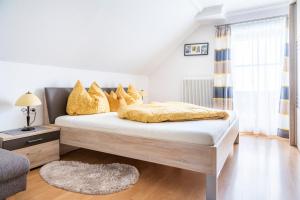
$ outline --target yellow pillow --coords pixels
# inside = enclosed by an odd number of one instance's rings
[[[136,100],[128,94],[126,92],[123,88],[121,84],[120,83],[116,91],[117,96],[123,97],[125,100],[127,104],[128,105],[135,104],[136,102]]]
[[[138,90],[136,90],[136,88],[132,85],[130,84],[128,87],[128,92],[127,90],[128,95],[129,95],[135,99],[137,103],[141,104],[142,102],[143,104],[142,96]]]
[[[86,90],[83,86],[80,81],[77,81],[75,86],[69,96],[68,99],[66,111],[69,115],[76,115],[93,114],[98,113],[98,103],[97,99],[92,97]]]
[[[127,106],[127,104],[125,100],[122,96],[118,96],[115,92],[111,91],[109,95],[106,91],[105,94],[107,98],[109,103],[111,113],[112,112],[116,112],[122,107]]]
[[[89,94],[98,101],[98,113],[103,113],[110,112],[110,108],[108,100],[105,94],[96,82],[93,82],[88,91]]]
[[[77,81],[76,85],[75,86],[69,96],[66,110],[69,115],[77,115],[94,114],[98,113],[109,112],[110,111],[109,106],[109,104],[105,94],[104,93],[101,89],[96,82],[93,82],[88,91],[83,87],[80,81]]]

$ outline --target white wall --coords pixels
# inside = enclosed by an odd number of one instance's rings
[[[124,85],[131,83],[135,85],[139,89],[148,90],[148,78],[144,76],[114,73],[96,71],[65,68],[50,66],[46,66],[27,64],[8,62],[4,62],[0,61],[0,131],[22,127],[25,125],[25,117],[21,112],[19,107],[15,107],[14,104],[18,97],[28,91],[31,91],[36,94],[42,99],[43,95],[43,87],[71,87],[75,84],[76,80],[81,80],[83,84],[87,87],[94,81],[97,81],[101,87],[115,87],[120,83]],[[38,113],[35,125],[42,124],[42,105],[38,109]]]
[[[176,38],[185,35],[185,31],[191,26],[195,16],[199,10],[194,5],[192,0],[161,0],[157,1],[149,0],[81,0],[28,0],[24,1],[0,0],[0,60],[27,63],[58,66],[83,69],[94,69],[102,71],[144,74],[144,66],[158,54],[165,54],[165,48],[176,42]]]
[[[297,110],[297,144],[299,151],[300,149],[300,110],[299,106],[300,100],[300,65],[300,48],[299,44],[300,40],[300,1],[298,0],[297,3],[297,81],[298,79],[297,88],[297,103],[298,101]]]
[[[193,33],[180,44],[176,49],[165,61],[161,63],[158,67],[149,77],[149,92],[150,96],[149,97],[150,101],[176,101],[182,99],[182,80],[186,77],[212,77],[214,68],[214,43],[215,29],[213,25],[209,25],[205,26],[201,26]],[[184,51],[184,44],[191,43],[198,43],[201,42],[209,42],[209,55],[197,56],[184,56],[183,49]]]

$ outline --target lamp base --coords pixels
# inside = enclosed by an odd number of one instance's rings
[[[26,127],[25,127],[20,130],[22,131],[30,131],[35,130],[35,128],[30,126]]]

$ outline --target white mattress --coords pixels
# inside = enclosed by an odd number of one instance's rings
[[[144,123],[120,119],[114,111],[109,113],[106,113],[90,115],[72,116],[67,115],[56,118],[55,124],[60,126],[100,131],[104,133],[111,133],[142,137],[163,140],[183,142],[193,143],[207,145],[212,145],[216,144],[236,117],[234,113],[230,113],[230,117],[226,120],[204,120],[194,121],[174,122],[152,123]]]

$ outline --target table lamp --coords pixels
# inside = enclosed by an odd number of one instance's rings
[[[36,110],[35,108],[31,108],[29,107],[41,105],[41,102],[39,98],[35,95],[30,92],[27,92],[27,93],[18,98],[18,99],[15,104],[16,106],[27,107],[20,110],[24,112],[27,114],[26,118],[27,122],[27,126],[20,130],[25,131],[31,131],[35,129],[34,127],[31,127],[32,123],[35,121],[36,115]],[[34,118],[32,122],[30,120],[30,116],[31,112],[34,113]]]
[[[143,98],[147,96],[147,93],[142,89],[143,90],[139,90],[141,91],[139,92],[142,97],[142,101],[143,100],[145,99]]]

